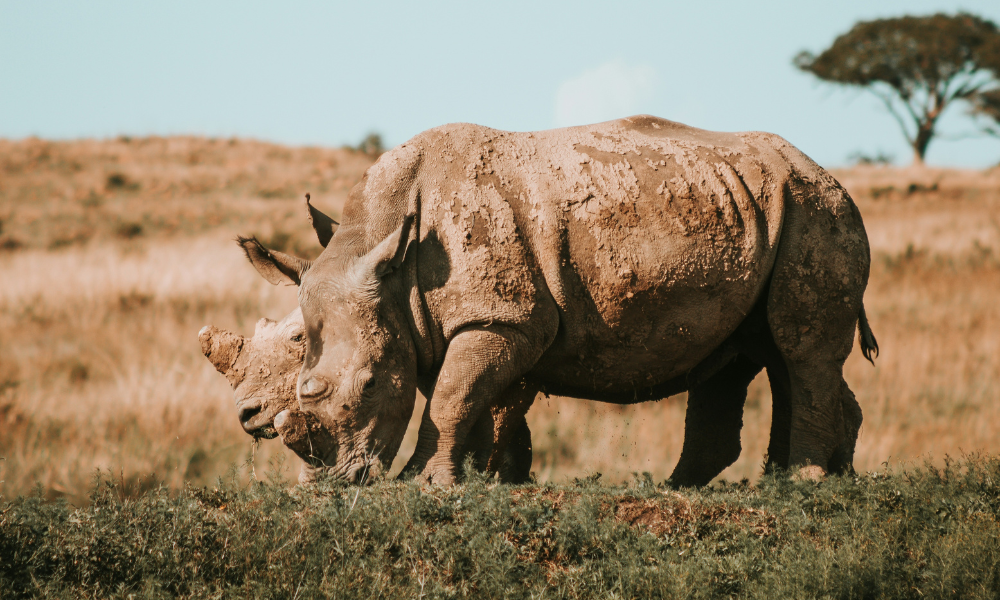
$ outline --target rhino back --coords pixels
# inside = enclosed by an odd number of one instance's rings
[[[553,302],[558,306],[559,333],[536,370],[556,379],[592,376],[603,385],[645,379],[661,381],[689,370],[737,327],[760,294],[774,260],[783,214],[783,194],[791,171],[769,136],[707,132],[645,115],[591,126],[527,133],[510,133],[467,124],[445,126],[425,133],[411,141],[423,157],[419,170],[421,217],[419,255],[420,287],[444,338],[470,323],[527,323],[540,303]]]

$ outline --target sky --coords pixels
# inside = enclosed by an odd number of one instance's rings
[[[55,139],[178,134],[254,138],[290,144],[331,145],[356,144],[369,132],[379,132],[390,147],[426,129],[451,122],[471,122],[509,130],[526,131],[601,121],[644,112],[702,128],[727,131],[762,130],[780,134],[824,166],[845,165],[853,153],[893,155],[897,164],[909,164],[912,155],[897,125],[874,95],[860,89],[836,87],[797,70],[791,60],[802,49],[818,53],[859,20],[963,10],[1000,22],[1000,3],[995,0],[944,1],[906,0],[815,2],[789,1],[575,2],[320,2],[198,1],[145,2],[0,0],[0,138],[17,139],[29,136]],[[1000,163],[1000,138],[969,137],[976,129],[962,107],[954,104],[940,121],[944,138],[931,142],[928,164],[979,168]]]

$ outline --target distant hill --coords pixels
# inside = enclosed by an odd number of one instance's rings
[[[222,226],[243,232],[255,231],[282,246],[290,244],[304,251],[319,250],[290,232],[309,231],[300,204],[305,193],[310,192],[319,207],[336,215],[347,194],[373,160],[369,154],[344,148],[290,147],[247,139],[220,139],[180,136],[172,137],[119,138],[107,140],[46,141],[33,138],[15,141],[0,140],[0,249],[51,248],[84,244],[94,239],[187,235]]]

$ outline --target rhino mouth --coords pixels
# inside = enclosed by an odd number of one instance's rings
[[[273,439],[278,437],[278,433],[274,426],[264,426],[247,432],[256,439]]]
[[[252,398],[244,400],[238,412],[238,420],[245,433],[257,439],[272,439],[278,436],[278,432],[275,426],[273,411],[268,409],[265,401],[258,401]]]
[[[284,410],[274,417],[274,426],[283,443],[300,457],[306,464],[300,477],[300,482],[313,482],[321,478],[327,478],[346,481],[351,484],[362,485],[371,483],[389,468],[381,458],[378,445],[371,451],[360,450],[343,455],[344,446],[336,438],[335,429],[327,426],[314,414],[300,411],[296,408]]]

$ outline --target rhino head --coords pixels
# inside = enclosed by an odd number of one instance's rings
[[[320,448],[312,447],[315,457],[331,475],[355,482],[388,469],[403,439],[415,403],[417,374],[417,354],[406,313],[409,299],[400,276],[393,275],[401,269],[413,220],[412,216],[367,253],[357,257],[334,240],[314,263],[262,247],[253,237],[238,240],[252,263],[269,282],[299,285],[299,299],[307,339],[304,360],[298,379],[298,403],[304,415],[321,427],[326,438]]]
[[[297,308],[280,321],[262,319],[257,322],[253,337],[249,339],[229,331],[212,326],[203,327],[199,333],[202,350],[206,357],[228,380],[234,391],[239,421],[244,430],[252,436],[270,439],[276,437],[275,417],[284,411],[297,408],[296,393],[298,375],[305,356],[305,333],[301,310]]]

